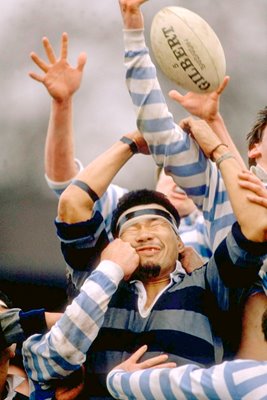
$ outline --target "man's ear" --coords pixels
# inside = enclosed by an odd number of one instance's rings
[[[177,241],[178,249],[179,253],[183,251],[185,247],[185,246],[180,237],[181,236],[178,236]]]
[[[255,159],[261,156],[261,152],[259,147],[260,143],[254,143],[250,149],[248,151],[248,157],[251,159]]]

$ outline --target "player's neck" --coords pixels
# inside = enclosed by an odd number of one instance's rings
[[[237,359],[247,359],[261,361],[267,361],[267,345],[266,341],[251,340],[249,341],[242,341],[240,345],[239,349],[235,357]]]
[[[164,277],[164,278],[153,281],[148,282],[144,283],[144,286],[146,290],[147,296],[147,301],[145,307],[145,308],[149,308],[150,306],[153,302],[158,294],[168,285],[170,281],[170,277]]]

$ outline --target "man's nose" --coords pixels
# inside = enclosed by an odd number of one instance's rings
[[[141,241],[148,240],[153,238],[153,235],[150,230],[146,227],[140,227],[136,235],[136,241]]]

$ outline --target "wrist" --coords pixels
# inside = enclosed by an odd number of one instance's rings
[[[206,122],[211,126],[218,125],[216,124],[221,124],[222,120],[222,118],[220,114],[220,113],[217,112],[217,113],[213,115],[206,119]]]
[[[135,154],[139,152],[138,146],[137,145],[135,141],[133,141],[135,140],[126,136],[122,136],[120,139],[121,142],[129,146],[130,150],[131,150],[132,154]]]
[[[223,155],[223,154],[228,152],[228,145],[224,143],[218,143],[213,149],[210,153],[210,155],[209,156],[212,161],[216,162],[217,159]]]
[[[61,99],[52,98],[52,103],[53,107],[55,107],[61,110],[67,109],[71,107],[72,103],[72,96],[69,97]]]

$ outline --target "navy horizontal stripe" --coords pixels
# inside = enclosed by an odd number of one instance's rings
[[[182,310],[194,312],[202,314],[206,316],[208,315],[207,308],[210,304],[210,293],[204,287],[191,285],[180,289],[174,287],[179,284],[174,284],[169,292],[169,290],[163,293],[153,307],[152,312],[153,313],[157,311],[173,310],[175,311]],[[138,311],[137,304],[137,296],[134,292],[133,288],[122,285],[120,289],[113,295],[109,305],[109,309],[115,308],[116,310],[123,309],[129,311],[133,310],[137,312]]]
[[[214,258],[217,265],[219,273],[225,285],[231,288],[245,288],[251,286],[252,283],[257,280],[258,272],[261,266],[260,262],[258,268],[259,269],[255,268],[255,263],[251,267],[249,264],[245,265],[238,265],[231,260],[229,254],[226,241],[224,239],[219,245],[216,250],[214,254]]]
[[[148,352],[163,352],[175,356],[181,357],[200,364],[209,365],[214,362],[214,347],[208,342],[200,338],[184,332],[171,330],[155,330],[139,332],[133,332],[129,330],[108,328],[101,328],[97,337],[90,348],[89,353],[102,352],[126,352],[130,354],[137,350],[140,347],[145,344],[148,346]]]
[[[61,240],[73,240],[93,235],[99,228],[103,220],[103,218],[99,211],[96,211],[93,219],[82,222],[71,224],[66,223],[55,220],[55,224],[57,229],[57,233]]]
[[[156,303],[152,310],[180,310],[191,311],[203,314],[204,307],[206,307],[206,304],[208,293],[206,289],[199,286],[188,286],[188,287],[170,292],[165,292]]]

